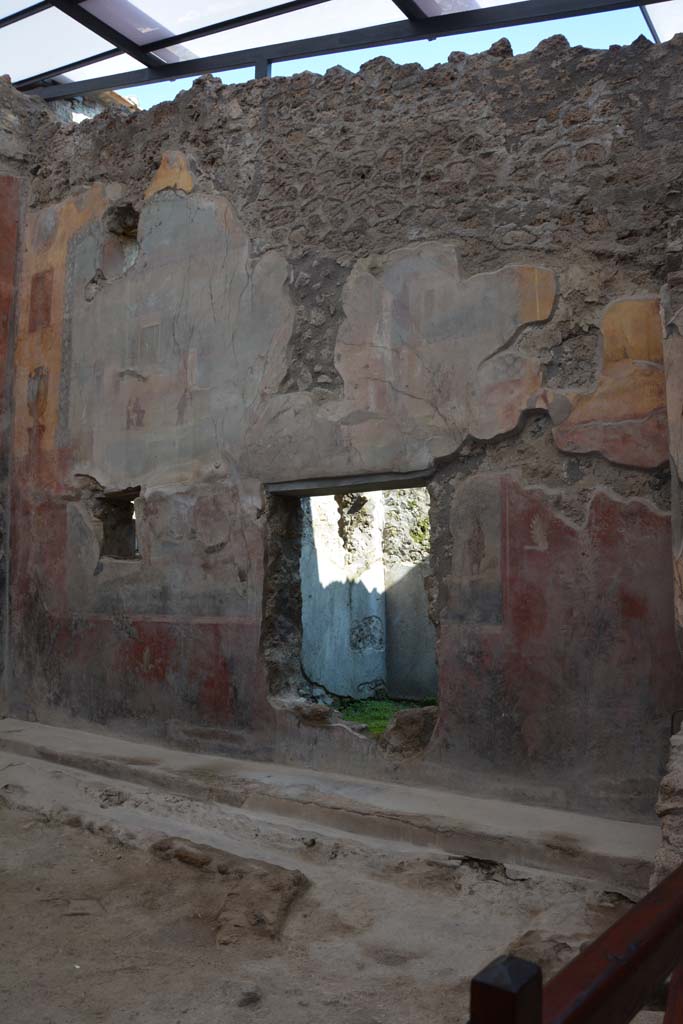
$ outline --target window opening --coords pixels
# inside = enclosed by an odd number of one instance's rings
[[[136,512],[134,502],[141,490],[139,486],[120,491],[101,494],[96,498],[95,514],[102,524],[101,557],[123,560],[131,560],[139,558]]]

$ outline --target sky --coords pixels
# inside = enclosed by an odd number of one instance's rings
[[[380,55],[388,57],[397,63],[418,63],[427,68],[446,61],[450,53],[456,50],[471,53],[484,51],[503,36],[509,39],[515,54],[523,53],[532,49],[542,40],[554,34],[564,34],[571,45],[581,45],[591,48],[606,48],[614,44],[626,45],[641,35],[652,37],[639,7],[626,10],[494,30],[452,36],[431,41],[422,41],[297,60],[273,65],[272,75],[292,75],[306,70],[322,74],[337,64],[355,72],[364,63]],[[135,99],[142,109],[173,98],[178,92],[191,86],[193,78],[121,90],[123,96]],[[227,84],[245,82],[253,77],[253,69],[241,69],[217,75]],[[302,37],[319,33],[303,32]]]

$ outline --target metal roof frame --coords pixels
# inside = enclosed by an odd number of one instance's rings
[[[51,0],[39,0],[41,1],[4,17],[0,19],[0,29],[46,10],[52,6]]]
[[[416,0],[391,0],[408,19],[395,22],[305,39],[190,59],[164,62],[158,52],[191,40],[328,2],[324,0],[296,0],[142,44],[128,38],[81,7],[82,0],[43,0],[0,20],[0,29],[21,19],[54,7],[113,44],[112,48],[86,58],[42,72],[16,83],[17,88],[52,99],[85,95],[89,93],[150,84],[214,72],[253,67],[257,77],[269,76],[273,63],[334,53],[499,28],[637,7],[641,8],[656,40],[656,36],[641,0],[524,0],[495,7],[479,8],[438,16],[426,16]],[[54,79],[71,71],[126,53],[145,66],[140,70],[92,78],[84,81],[55,83]],[[666,0],[648,0],[657,4]]]
[[[137,44],[106,23],[83,8],[77,0],[51,0],[52,6],[109,42],[130,56],[148,67],[163,67],[165,62],[152,52],[146,52]]]

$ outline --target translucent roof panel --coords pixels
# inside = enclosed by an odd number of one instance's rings
[[[111,48],[111,44],[56,9],[52,8],[26,18],[0,30],[0,74],[9,74],[12,80],[16,82],[44,71],[92,56]]]
[[[180,0],[136,0],[135,4],[126,0],[88,0],[81,6],[137,43],[143,43],[209,26],[216,23],[280,6],[286,0],[212,0],[208,2]]]
[[[655,29],[661,41],[667,40],[677,33],[683,32],[683,0],[666,0],[668,1],[647,6],[647,11]]]
[[[405,19],[403,15],[391,0],[330,0],[317,6],[306,8],[288,14],[272,17],[267,20],[192,40],[190,44],[192,51],[199,56],[207,56],[265,46],[334,33],[342,32]]]
[[[120,55],[97,62],[69,72],[65,77],[72,81],[81,81],[104,76],[144,69],[144,65],[128,55]]]
[[[107,24],[138,45],[179,34],[179,30],[169,24],[161,22],[127,0],[118,0],[114,3],[109,0],[87,0],[81,6]],[[175,61],[189,59],[196,54],[182,46],[178,45],[173,50],[167,49],[159,50],[158,55],[165,61]],[[149,6],[158,6],[162,14],[162,4],[155,5],[155,0],[150,0]],[[169,11],[174,4],[169,0]],[[162,17],[166,17],[166,12],[164,8]]]
[[[0,0],[0,20],[19,11],[23,10],[32,5],[37,1],[35,0]]]

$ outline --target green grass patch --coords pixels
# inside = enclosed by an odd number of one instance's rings
[[[436,706],[436,700],[411,701],[400,701],[385,699],[376,699],[360,700],[342,699],[339,706],[339,710],[343,718],[348,721],[366,725],[370,733],[375,736],[381,736],[385,731],[390,721],[397,712],[413,707]]]

